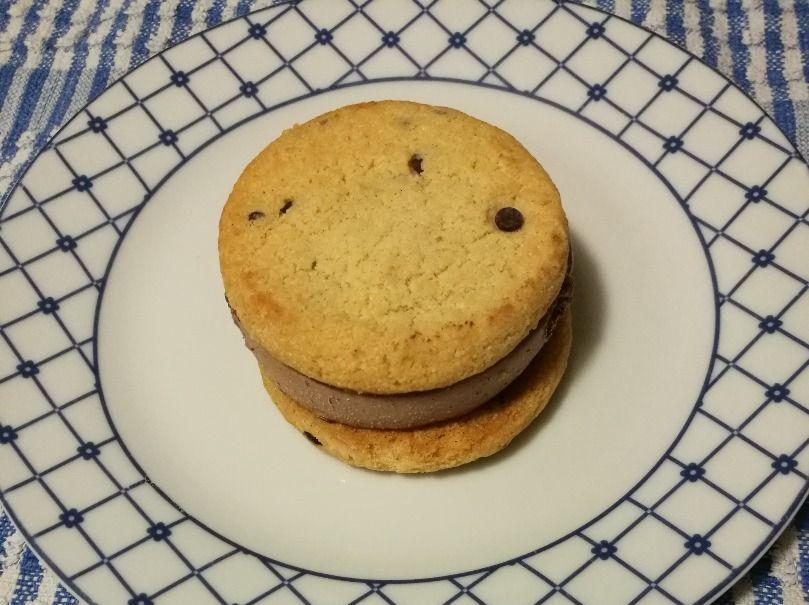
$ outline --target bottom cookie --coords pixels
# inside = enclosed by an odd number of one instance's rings
[[[374,470],[408,473],[421,473],[456,467],[493,454],[504,448],[535,419],[547,404],[560,381],[567,365],[572,339],[571,313],[569,307],[558,322],[551,338],[520,377],[492,401],[461,417],[435,424],[407,430],[362,429],[323,420],[280,391],[275,383],[262,372],[264,386],[287,421],[332,455],[350,464]]]

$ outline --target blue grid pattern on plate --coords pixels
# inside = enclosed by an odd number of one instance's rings
[[[381,0],[347,0],[333,5],[330,18],[297,2],[260,12],[196,37],[194,53],[167,52],[121,80],[52,141],[12,196],[0,217],[1,281],[25,290],[28,307],[0,321],[0,344],[6,345],[13,366],[0,373],[0,388],[12,386],[39,402],[39,413],[0,410],[0,444],[21,462],[25,476],[2,486],[3,499],[38,549],[47,556],[49,540],[77,540],[84,545],[84,564],[50,561],[77,591],[87,593],[100,574],[120,584],[122,602],[137,605],[177,602],[233,602],[233,595],[220,593],[217,577],[231,566],[258,566],[264,586],[238,598],[242,605],[263,602],[281,594],[309,604],[318,586],[347,594],[341,603],[408,602],[413,583],[442,584],[448,602],[488,602],[490,592],[505,582],[531,587],[537,602],[588,602],[580,582],[607,581],[614,574],[633,576],[636,589],[619,602],[637,604],[651,594],[675,604],[707,599],[742,571],[748,560],[733,560],[721,547],[721,530],[740,519],[761,529],[763,543],[781,527],[789,513],[756,500],[774,480],[794,479],[796,505],[807,481],[807,437],[785,451],[780,440],[749,434],[759,415],[786,406],[801,418],[809,412],[793,386],[809,365],[808,336],[788,322],[790,310],[806,301],[807,278],[782,249],[806,236],[808,208],[778,185],[786,172],[806,169],[787,141],[763,128],[769,120],[755,107],[741,117],[723,105],[737,90],[716,74],[714,90],[697,90],[682,83],[697,61],[651,34],[629,37],[621,20],[559,2],[536,3],[532,16],[518,20],[510,14],[515,2],[470,0],[463,20],[441,16],[439,0],[424,4],[415,0],[409,21],[388,24]],[[400,582],[371,579],[332,578],[251,553],[212,535],[211,555],[203,561],[182,546],[184,534],[207,534],[207,529],[172,503],[131,461],[114,430],[92,440],[69,420],[72,406],[91,405],[104,414],[94,350],[95,332],[76,332],[65,310],[82,295],[87,313],[93,313],[109,267],[91,261],[100,255],[110,261],[130,222],[158,186],[203,145],[250,119],[287,103],[332,89],[386,79],[451,80],[495,88],[547,102],[581,118],[630,149],[665,181],[699,231],[716,281],[716,314],[721,326],[730,310],[756,326],[752,337],[739,346],[725,345],[719,327],[711,366],[692,418],[678,441],[644,481],[602,516],[564,539],[504,563],[456,576]],[[772,378],[748,367],[747,361],[772,337],[788,339],[795,347],[797,363],[787,374]],[[664,532],[673,546],[670,565],[650,571],[623,546],[645,531]],[[88,495],[86,502],[66,501],[54,485],[67,472],[84,473],[90,466],[107,479],[108,493]],[[722,456],[732,449],[765,469],[742,494],[722,486]],[[40,465],[24,442],[26,435],[42,427],[67,433],[73,441],[60,459]],[[759,398],[741,418],[713,404],[712,394],[733,380],[758,385]],[[703,497],[708,492],[722,511],[711,523],[694,530],[676,518],[675,498]],[[89,530],[94,517],[111,511],[137,519],[137,536],[117,545]],[[66,397],[48,378],[48,368],[66,359],[86,367],[86,380]],[[60,338],[51,339],[30,355],[24,351],[16,330],[45,317]],[[140,554],[163,561],[174,577],[158,586],[147,586],[132,574]],[[29,520],[14,504],[29,489],[51,500],[56,514],[49,520]],[[693,561],[713,561],[709,583],[691,596],[676,575]],[[374,28],[378,42],[357,57],[341,46],[341,34],[351,26]],[[44,250],[14,237],[23,221],[32,220],[52,233],[50,247]],[[745,288],[764,275],[778,304],[762,310],[745,296]],[[487,58],[485,41],[475,37],[487,26],[513,38],[509,50]],[[705,206],[700,196],[713,185],[737,193],[721,216]],[[569,570],[546,569],[543,556],[557,549],[572,549],[580,561]],[[58,288],[38,280],[39,264],[69,261]],[[263,48],[266,70],[252,74],[238,50],[249,44]],[[528,83],[508,69],[512,56],[529,51],[535,68]],[[698,425],[719,435],[715,443],[697,455],[688,438]],[[724,275],[722,255],[746,256],[749,268],[740,275]],[[754,212],[766,216],[763,243],[750,237],[744,221]],[[632,69],[652,84],[631,94],[621,88],[623,77]],[[101,166],[69,150],[78,141],[98,146]],[[431,31],[435,48],[417,48],[407,40],[417,28]],[[708,159],[698,132],[708,127],[721,148]],[[310,69],[312,60],[331,62],[334,77],[322,82]],[[594,51],[605,58],[594,64],[610,68],[595,74],[576,60]],[[762,146],[760,170],[749,170],[743,159],[752,145]],[[60,206],[80,196],[88,211],[77,217]],[[664,490],[646,490],[653,477],[671,476]],[[138,124],[138,136],[116,134],[116,125]],[[279,36],[295,22],[308,37]],[[550,32],[563,27],[579,34],[561,41]],[[48,167],[49,180],[36,179],[36,165]],[[126,200],[110,193],[128,182]],[[190,121],[174,124],[174,115],[196,115]],[[661,54],[674,61],[659,65]]]

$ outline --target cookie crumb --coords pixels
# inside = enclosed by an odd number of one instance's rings
[[[250,221],[254,221],[265,217],[265,213],[261,211],[256,211],[249,212],[248,219]]]
[[[290,199],[286,199],[283,204],[281,208],[279,210],[279,215],[283,215],[293,206],[294,202],[294,201]]]
[[[321,443],[314,435],[307,431],[304,431],[303,434],[310,442],[317,446],[321,446],[322,444]]]
[[[408,164],[411,171],[416,174],[421,175],[423,171],[422,163],[423,159],[420,155],[415,154],[410,157]]]

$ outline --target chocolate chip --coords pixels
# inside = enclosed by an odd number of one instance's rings
[[[290,199],[286,199],[283,204],[279,211],[279,215],[284,215],[293,205],[294,201]]]
[[[317,264],[317,260],[313,260],[310,266],[311,270],[313,270],[316,268]]]
[[[261,211],[252,211],[248,216],[248,221],[253,221],[265,217],[265,213]]]
[[[408,165],[411,171],[416,174],[422,174],[423,170],[422,163],[422,157],[414,154],[409,158]]]
[[[504,207],[497,211],[495,218],[495,223],[498,228],[499,229],[506,232],[512,232],[520,229],[524,223],[524,218],[521,212],[515,208],[511,207]]]
[[[317,446],[321,446],[322,444],[321,443],[314,435],[307,431],[304,431],[303,434],[310,442]]]

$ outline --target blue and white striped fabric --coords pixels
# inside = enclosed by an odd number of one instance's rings
[[[6,196],[13,181],[59,126],[118,77],[153,54],[195,33],[233,17],[271,4],[273,0],[173,0],[30,0],[16,1],[0,0],[0,193]],[[585,3],[603,8],[663,34],[725,73],[765,108],[806,157],[809,152],[809,0],[589,0]],[[809,602],[809,506],[805,506],[775,548],[731,592],[718,601],[722,604],[797,604]],[[7,517],[0,512],[0,605],[53,604],[67,605],[77,602],[24,545]]]

